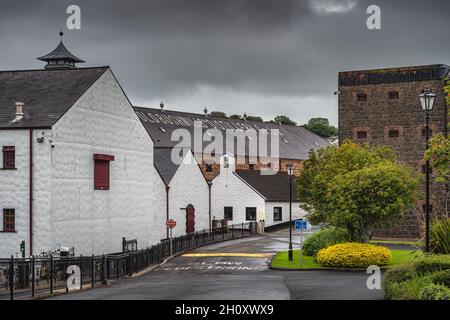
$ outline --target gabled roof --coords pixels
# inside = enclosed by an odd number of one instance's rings
[[[175,164],[172,160],[172,148],[154,148],[154,165],[161,177],[166,186],[170,185],[170,183],[178,170],[180,166],[179,164]]]
[[[135,111],[152,139],[156,147],[162,147],[167,148],[176,146],[179,142],[171,141],[172,131],[182,128],[189,131],[193,140],[194,136],[194,121],[202,121],[204,131],[208,129],[219,129],[225,135],[225,129],[266,129],[270,130],[275,129],[279,130],[280,134],[280,158],[304,160],[308,159],[310,150],[315,150],[329,146],[330,144],[326,139],[322,138],[302,127],[285,125],[280,125],[272,123],[261,123],[249,121],[221,118],[191,113],[173,111],[147,108],[135,107]],[[224,138],[224,151],[231,151],[226,149],[226,142]],[[270,138],[269,136],[268,143],[269,155],[270,153]],[[210,144],[211,142],[204,141],[204,147]]]
[[[38,60],[47,62],[49,61],[61,59],[68,59],[74,62],[79,63],[83,63],[85,62],[74,55],[65,47],[62,41],[61,41],[56,49],[54,50],[50,53],[44,56],[37,58]]]
[[[259,193],[269,202],[289,202],[289,176],[286,172],[281,172],[274,175],[262,175],[260,171],[239,171],[239,170],[234,173],[240,178],[255,190]],[[298,195],[298,191],[296,183],[295,178],[293,178],[292,191],[292,202],[299,202]]]
[[[51,128],[72,106],[104,73],[110,67],[96,67],[94,68],[84,68],[57,70],[36,70],[14,71],[0,71],[0,129],[29,128]],[[10,122],[15,119],[15,102],[24,102],[24,108],[25,118],[21,121],[17,123]]]

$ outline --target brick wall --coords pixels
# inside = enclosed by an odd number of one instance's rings
[[[372,84],[346,85],[340,85],[339,112],[340,142],[349,139],[358,142],[363,142],[371,144],[389,146],[394,149],[400,162],[409,165],[420,173],[423,163],[423,156],[426,148],[425,139],[422,132],[424,128],[424,116],[418,97],[427,86],[438,96],[432,114],[432,126],[433,134],[440,132],[446,134],[448,120],[444,89],[445,80],[429,80],[427,81],[418,81]],[[420,225],[423,220],[422,202],[425,197],[422,195],[420,202],[415,209],[408,212],[400,223],[379,230],[377,236],[400,237],[420,237]],[[432,201],[434,213],[442,211],[443,205],[443,186],[435,183],[432,187]],[[358,95],[367,94],[367,101],[358,101]],[[391,92],[398,92],[398,99],[389,99]]]

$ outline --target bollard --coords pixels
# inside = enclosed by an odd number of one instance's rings
[[[50,294],[53,294],[53,272],[54,274],[53,269],[54,268],[53,261],[53,255],[50,255]]]
[[[14,263],[14,258],[12,254],[11,257],[9,271],[9,281],[10,295],[10,299],[11,301],[14,300]]]
[[[83,290],[83,257],[81,254],[80,259],[80,290]]]

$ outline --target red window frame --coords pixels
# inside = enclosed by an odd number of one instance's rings
[[[114,156],[95,154],[94,157],[94,190],[101,190],[105,191],[110,190],[110,162],[115,160]]]
[[[3,168],[6,169],[15,169],[15,147],[13,146],[4,146],[3,149]]]
[[[3,231],[6,232],[15,232],[15,209],[4,209],[3,212]]]

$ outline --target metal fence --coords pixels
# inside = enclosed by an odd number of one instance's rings
[[[149,267],[160,263],[172,255],[178,254],[211,244],[223,241],[252,236],[256,231],[256,223],[245,223],[242,224],[211,229],[172,239],[172,244],[168,240],[146,249],[130,252],[97,256],[61,257],[40,257],[0,259],[0,299],[11,299],[34,297],[38,295],[46,295],[68,290],[67,284],[70,276],[67,271],[70,266],[78,266],[80,273],[80,289],[106,284],[108,280],[117,279],[137,273]]]

